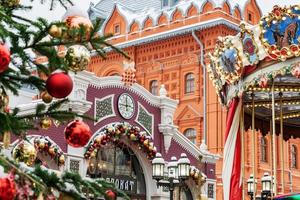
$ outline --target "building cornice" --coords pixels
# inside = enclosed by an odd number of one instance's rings
[[[234,30],[238,31],[240,30],[239,25],[223,18],[215,18],[217,19],[210,20],[203,22],[196,23],[191,25],[178,28],[163,32],[140,38],[129,41],[123,42],[118,44],[114,44],[114,46],[121,49],[133,46],[141,45],[157,41],[162,40],[173,37],[190,33],[193,31],[199,31],[217,26],[222,25],[224,25]],[[109,52],[113,49],[109,48],[105,48],[105,51]],[[95,52],[94,50],[93,55],[97,55],[96,50]]]

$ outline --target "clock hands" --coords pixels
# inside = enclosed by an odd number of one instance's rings
[[[128,110],[128,106],[127,97],[125,97],[126,110],[127,112]]]
[[[130,117],[132,116],[135,109],[134,110],[135,104],[134,106],[134,101],[131,97],[126,94],[119,96],[118,105],[120,114],[126,119],[132,118]]]

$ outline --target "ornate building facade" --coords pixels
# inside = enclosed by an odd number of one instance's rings
[[[174,0],[119,0],[114,3],[109,0],[102,0],[98,3],[89,7],[89,15],[92,20],[99,18],[104,20],[101,31],[102,34],[115,34],[109,42],[122,49],[129,55],[130,59],[135,65],[137,83],[142,85],[156,96],[161,85],[165,87],[169,97],[179,101],[174,117],[174,123],[178,126],[179,130],[197,146],[207,146],[210,152],[221,155],[223,150],[226,114],[226,110],[220,106],[212,84],[206,78],[207,88],[206,96],[203,92],[203,67],[201,63],[201,54],[205,62],[208,61],[206,55],[213,50],[219,36],[235,35],[238,31],[240,22],[245,21],[249,24],[257,24],[261,16],[261,12],[255,0],[230,1],[208,0],[186,0],[182,1]],[[98,76],[112,76],[117,75],[121,76],[124,72],[123,63],[126,59],[121,55],[112,51],[107,54],[106,60],[97,56],[93,56],[89,71],[93,72]],[[218,182],[216,190],[217,196],[211,198],[222,199],[222,185],[221,181],[222,159],[216,165],[216,174]],[[206,112],[204,112],[204,99],[206,103]],[[206,117],[206,128],[203,123]],[[203,51],[200,45],[204,45]],[[204,128],[206,132],[204,138]]]
[[[87,145],[76,148],[68,144],[64,134],[65,124],[55,123],[49,129],[45,129],[29,131],[26,137],[29,142],[37,147],[37,162],[48,168],[62,172],[66,170],[77,172],[83,177],[102,178],[114,184],[118,189],[122,190],[133,200],[170,200],[169,192],[166,188],[158,187],[152,176],[152,160],[159,151],[164,161],[170,161],[174,156],[179,159],[183,153],[189,159],[191,166],[190,175],[184,182],[184,190],[175,189],[174,196],[183,200],[202,199],[207,197],[206,188],[210,188],[211,196],[215,196],[215,191],[211,189],[216,187],[215,167],[218,156],[210,153],[206,150],[197,148],[192,142],[182,135],[174,124],[173,119],[178,102],[166,96],[166,92],[163,87],[159,89],[159,95],[155,96],[138,84],[128,87],[123,82],[120,77],[98,77],[87,71],[71,75],[74,85],[72,93],[68,96],[69,102],[63,105],[62,110],[71,110],[77,113],[95,117],[96,121],[84,120],[90,128],[92,135]],[[20,109],[20,115],[34,113],[36,107],[42,100],[28,101],[22,96],[23,104],[11,105]],[[4,149],[4,154],[9,156],[22,141],[14,137],[13,142],[9,149]],[[64,163],[58,159],[59,155],[64,155]],[[105,142],[99,143],[99,139],[104,137]],[[43,143],[43,148],[39,145]]]

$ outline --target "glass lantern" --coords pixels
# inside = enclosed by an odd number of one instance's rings
[[[190,160],[188,159],[186,154],[184,153],[182,153],[180,159],[178,161],[178,177],[181,179],[187,179],[189,177],[190,171]]]
[[[253,194],[254,192],[254,180],[253,175],[250,175],[250,177],[247,181],[247,190],[248,194]]]
[[[266,172],[265,174],[264,172],[264,175],[261,180],[262,184],[262,192],[265,193],[271,193],[271,185],[272,179],[270,175],[268,175],[270,174]]]
[[[164,172],[165,162],[160,153],[157,153],[155,158],[152,161],[152,171],[153,169],[152,173],[153,179],[159,180],[163,179],[164,175]]]

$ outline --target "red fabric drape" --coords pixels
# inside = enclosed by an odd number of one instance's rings
[[[230,191],[229,200],[240,200],[242,197],[242,188],[240,183],[241,173],[241,140],[240,129],[238,129],[236,140],[235,150],[234,155],[233,165],[231,174],[227,175],[231,176],[230,183]],[[226,141],[230,132],[233,122],[235,114],[236,114],[240,99],[238,98],[234,98],[230,104],[228,112],[226,126],[225,139],[225,143]]]

